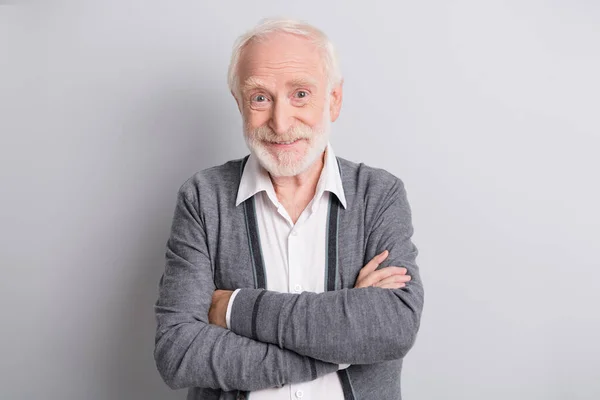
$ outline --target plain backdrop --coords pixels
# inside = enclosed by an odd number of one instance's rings
[[[594,400],[600,399],[600,211],[600,77],[600,3],[591,0],[451,1],[210,1],[105,0],[101,1],[0,1],[0,266],[0,399],[147,400],[185,399],[185,391],[171,391],[160,379],[153,360],[155,319],[153,309],[178,188],[193,172],[246,155],[239,114],[225,83],[232,41],[265,16],[287,16],[306,20],[323,29],[337,45],[345,80],[341,118],[333,126],[332,142],[338,156],[389,170],[404,181],[413,213],[414,237],[426,292],[424,315],[416,344],[405,360],[402,395],[409,400],[449,399]]]

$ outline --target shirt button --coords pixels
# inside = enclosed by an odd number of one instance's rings
[[[304,394],[302,390],[297,390],[295,394],[297,398],[302,398]]]
[[[296,232],[295,230],[291,232],[292,237],[293,236],[297,236],[297,230]]]
[[[302,290],[302,286],[300,284],[296,284],[294,287],[294,291],[297,293],[300,293]]]

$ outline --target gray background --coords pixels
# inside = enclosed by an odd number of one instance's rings
[[[339,156],[388,169],[404,180],[414,215],[415,237],[426,293],[426,305],[417,344],[405,360],[403,378],[405,399],[600,399],[600,334],[599,213],[600,5],[593,1],[301,1],[204,2],[198,1],[117,0],[89,2],[4,2],[0,6],[0,239],[1,261],[0,399],[184,399],[184,391],[172,392],[161,381],[153,362],[154,303],[178,187],[196,171],[246,154],[238,111],[226,87],[226,71],[233,39],[264,16],[285,15],[308,20],[326,31],[338,47],[345,79],[345,95],[341,118],[334,124],[333,143]]]

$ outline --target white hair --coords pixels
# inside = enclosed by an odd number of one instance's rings
[[[287,33],[302,36],[311,40],[321,51],[328,83],[328,90],[342,82],[342,77],[336,52],[333,44],[322,31],[311,25],[302,21],[280,18],[268,18],[260,21],[258,25],[238,38],[235,43],[233,49],[228,72],[228,86],[234,95],[239,95],[239,88],[238,67],[240,56],[245,47],[252,41],[262,39],[274,33]]]

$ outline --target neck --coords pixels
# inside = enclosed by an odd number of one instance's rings
[[[269,175],[273,184],[276,193],[282,192],[283,193],[295,191],[303,188],[312,187],[316,188],[324,163],[325,151],[308,169],[298,175],[286,177]]]
[[[307,170],[295,176],[289,177],[278,177],[270,175],[271,180],[276,194],[279,201],[286,209],[294,222],[295,223],[302,212],[310,202],[315,195],[316,189],[324,164],[325,156],[324,152]]]

